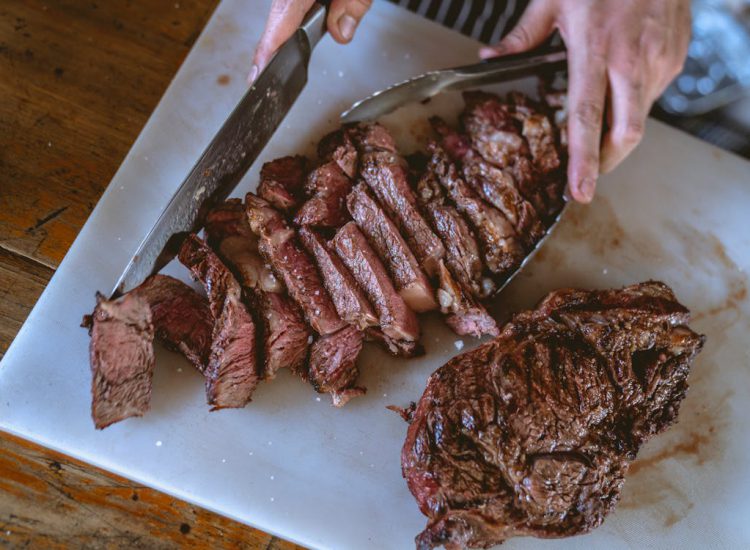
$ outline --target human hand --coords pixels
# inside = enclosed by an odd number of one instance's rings
[[[276,51],[288,38],[292,36],[303,20],[304,16],[313,5],[314,0],[273,0],[264,31],[255,51],[252,68],[248,76],[248,82],[252,83],[268,63]],[[327,20],[327,30],[338,43],[344,44],[350,42],[361,19],[370,7],[372,0],[332,0],[328,9]]]
[[[568,50],[568,131],[569,153],[568,176],[570,192],[577,201],[587,203],[593,199],[598,175],[612,170],[634,149],[643,136],[646,119],[651,106],[682,68],[690,39],[690,0],[532,0],[516,26],[499,44],[480,49],[480,56],[485,58],[522,52],[538,47],[558,28]],[[609,130],[602,140],[603,118],[606,112]]]

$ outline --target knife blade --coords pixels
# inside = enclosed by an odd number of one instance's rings
[[[307,70],[312,50],[325,33],[326,8],[317,2],[308,13],[300,27],[291,38],[284,43],[264,70],[239,102],[170,200],[153,227],[140,244],[112,290],[111,300],[138,286],[149,276],[164,267],[177,253],[186,234],[198,231],[202,227],[205,216],[212,206],[224,200],[239,182],[272,136],[299,95],[307,82]]]
[[[407,103],[426,100],[444,91],[463,90],[472,87],[515,79],[532,73],[541,74],[563,68],[566,64],[566,49],[556,48],[542,52],[536,51],[487,60],[480,63],[447,69],[431,71],[375,92],[366,98],[356,102],[340,116],[342,123],[350,123],[373,120],[391,112]]]

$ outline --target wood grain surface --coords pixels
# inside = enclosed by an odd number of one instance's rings
[[[56,1],[4,0],[0,1],[0,265],[0,354],[4,353],[65,254],[217,4],[217,0],[62,0]],[[61,548],[255,548],[289,550],[297,546],[14,437],[0,432],[0,547]]]

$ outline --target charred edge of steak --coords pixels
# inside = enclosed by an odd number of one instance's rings
[[[322,162],[327,162],[332,161],[337,163],[343,172],[351,179],[355,179],[358,168],[358,154],[347,129],[341,128],[328,134],[319,142],[318,149],[318,155]]]
[[[363,332],[355,327],[350,325],[335,333],[318,338],[312,346],[310,354],[308,373],[310,382],[318,393],[331,393],[333,406],[341,407],[354,397],[365,394],[366,390],[355,385],[359,373],[356,363],[357,357],[361,351],[364,338]]]
[[[673,423],[686,390],[690,363],[703,347],[705,338],[688,329],[689,314],[666,285],[649,281],[618,290],[596,291],[565,289],[550,293],[534,310],[516,314],[497,339],[453,359],[433,373],[412,417],[402,452],[403,475],[422,512],[429,518],[427,528],[416,538],[417,548],[426,550],[441,545],[452,548],[489,547],[513,536],[561,537],[584,533],[598,526],[617,503],[628,467],[644,442]]]
[[[255,324],[242,299],[241,287],[229,270],[207,244],[192,233],[185,240],[177,257],[205,287],[214,322],[211,351],[206,376],[207,397],[212,410],[243,407],[248,403],[260,379],[257,357]]]
[[[261,169],[258,193],[261,197],[277,208],[287,213],[296,209],[300,204],[304,196],[304,186],[307,158],[297,155],[279,158],[264,164]]]
[[[151,396],[154,361],[153,340],[155,336],[150,307],[144,298],[134,295],[126,295],[118,300],[109,301],[97,292],[97,304],[92,315],[86,317],[83,322],[90,328],[90,363],[92,374],[92,418],[97,429],[103,429],[126,418],[143,415],[149,408]]]

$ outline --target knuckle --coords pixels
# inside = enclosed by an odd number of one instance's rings
[[[521,47],[525,47],[531,43],[531,37],[530,33],[526,27],[522,24],[518,24],[508,35],[506,39],[509,43],[515,46]]]
[[[598,126],[601,123],[603,115],[603,105],[596,101],[586,99],[579,102],[574,108],[573,115],[576,121],[585,127],[589,128]]]
[[[622,144],[630,146],[638,144],[641,140],[645,132],[645,125],[643,121],[639,120],[629,120],[620,133],[619,140]]]

